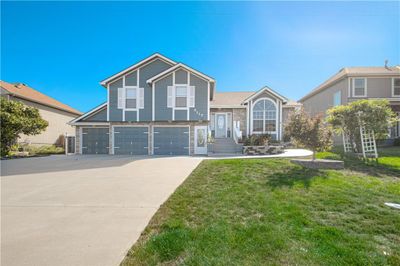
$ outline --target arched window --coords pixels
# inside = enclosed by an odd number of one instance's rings
[[[277,112],[276,105],[269,99],[262,99],[257,101],[254,105],[253,110],[253,132],[260,133],[269,133],[276,132],[276,126]]]

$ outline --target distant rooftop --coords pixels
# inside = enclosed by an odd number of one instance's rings
[[[400,66],[396,66],[388,67],[383,66],[381,67],[345,67],[341,69],[337,73],[321,84],[305,96],[298,101],[303,101],[321,91],[331,84],[336,82],[345,77],[350,76],[357,76],[361,75],[366,76],[371,76],[400,75]]]
[[[38,103],[74,114],[80,115],[83,113],[79,111],[48,96],[32,88],[25,84],[21,83],[10,83],[0,80],[0,87],[6,91],[11,95],[20,98],[30,101]]]

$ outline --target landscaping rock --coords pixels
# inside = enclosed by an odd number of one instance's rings
[[[283,146],[243,146],[243,153],[247,155],[261,155],[278,154],[283,152]]]
[[[318,160],[302,159],[292,159],[291,162],[302,166],[307,168],[316,169],[343,169],[344,167],[344,162],[342,161],[336,160],[316,159]]]

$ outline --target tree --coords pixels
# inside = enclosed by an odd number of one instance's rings
[[[388,129],[396,119],[396,115],[391,109],[387,100],[357,100],[359,101],[352,102],[347,105],[343,105],[330,108],[327,112],[327,122],[331,124],[334,130],[338,134],[344,134],[348,136],[351,143],[355,143],[354,152],[361,152],[361,147],[360,124],[368,130],[373,130],[377,139],[385,139],[388,135]]]
[[[317,151],[324,151],[329,149],[332,145],[332,129],[325,124],[323,119],[320,115],[312,117],[302,109],[293,112],[289,115],[287,124],[285,126],[285,132],[292,140],[297,145],[309,149],[313,151],[313,160],[315,160],[315,155]]]
[[[12,145],[14,145],[21,134],[30,135],[36,135],[45,130],[48,125],[47,121],[41,118],[38,109],[31,107],[25,105],[20,102],[7,100],[1,96],[0,98],[1,100],[0,105],[1,141],[0,151],[2,156],[8,155]]]

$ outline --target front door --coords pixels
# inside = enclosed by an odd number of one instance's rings
[[[195,154],[207,154],[207,126],[195,126],[195,150]]]
[[[221,114],[217,113],[216,115],[215,130],[215,137],[218,138],[225,138],[226,136],[227,131],[226,118],[226,114]]]

